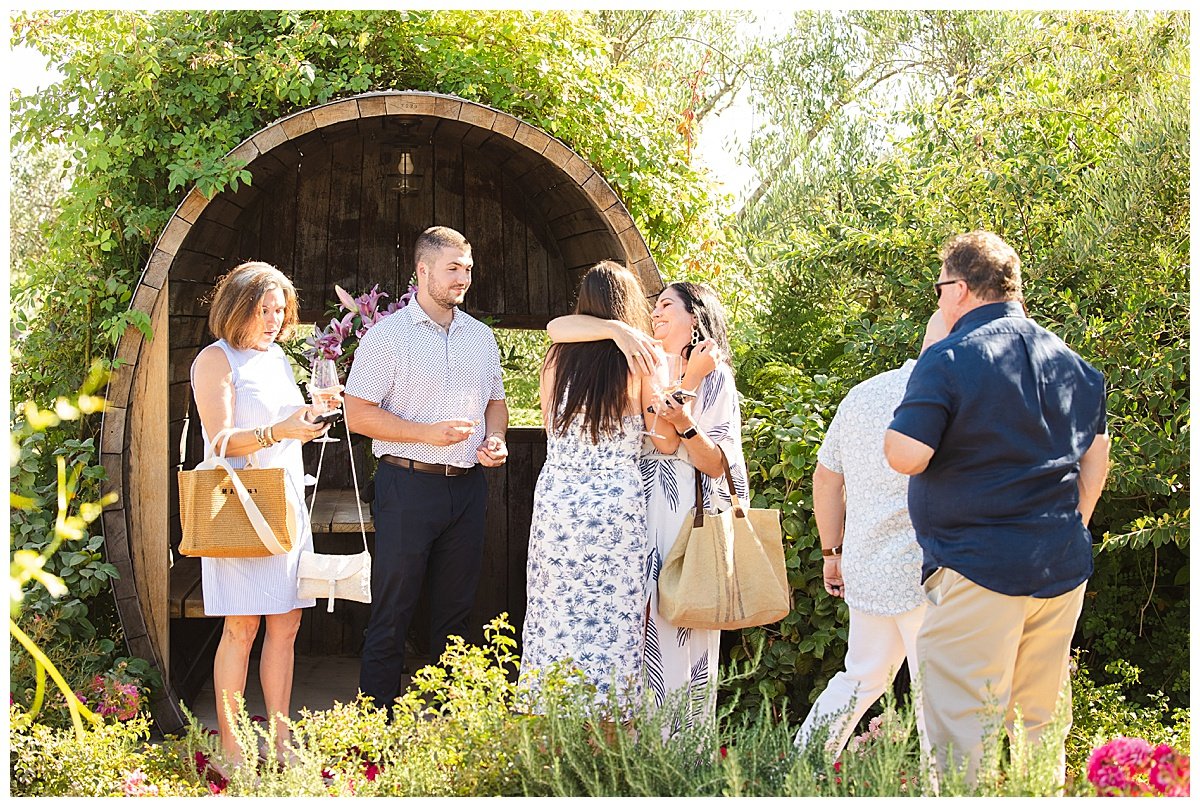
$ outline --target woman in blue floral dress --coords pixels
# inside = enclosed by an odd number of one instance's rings
[[[628,358],[628,366],[646,376],[653,372],[652,350],[684,356],[681,388],[697,393],[695,399],[675,400],[669,397],[658,403],[659,432],[670,437],[645,441],[640,467],[647,506],[648,531],[651,548],[650,613],[646,629],[643,680],[652,704],[669,710],[664,720],[664,734],[669,735],[681,727],[715,720],[720,631],[681,628],[670,624],[658,613],[657,580],[661,566],[695,502],[695,473],[699,469],[704,509],[710,513],[725,511],[733,504],[720,455],[727,457],[734,486],[742,500],[748,500],[747,471],[742,448],[740,406],[731,366],[725,314],[719,300],[711,290],[696,283],[676,282],[662,291],[652,314],[652,341],[644,333],[623,324],[573,316],[554,319],[547,328],[555,343],[611,339]]]
[[[649,403],[649,383],[628,373],[624,355],[610,342],[551,346],[542,369],[540,391],[542,412],[547,434],[547,457],[536,484],[527,564],[527,608],[523,629],[520,686],[536,694],[539,671],[558,661],[578,669],[595,689],[596,702],[605,705],[614,694],[622,712],[640,700],[643,643],[650,562],[642,484],[637,462],[641,446],[643,386]],[[592,268],[581,282],[576,311],[646,329],[649,321],[644,292],[636,277],[621,265],[605,261]]]

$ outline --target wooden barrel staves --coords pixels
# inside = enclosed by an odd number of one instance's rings
[[[118,343],[100,444],[107,489],[120,497],[102,516],[107,558],[121,573],[113,589],[129,652],[156,664],[167,684],[151,706],[158,727],[169,733],[184,725],[179,703],[207,674],[220,620],[202,619],[198,566],[174,552],[180,538],[174,473],[182,424],[190,397],[189,368],[197,352],[210,342],[205,301],[217,278],[242,261],[256,258],[275,264],[292,278],[301,297],[303,322],[322,321],[335,284],[353,292],[376,285],[397,296],[409,285],[415,237],[433,223],[453,227],[471,241],[477,271],[464,308],[505,328],[543,328],[548,320],[571,310],[579,279],[593,263],[607,258],[625,263],[639,275],[649,296],[664,285],[641,234],[607,181],[560,140],[503,112],[449,95],[418,92],[375,92],[307,109],[270,124],[234,148],[226,157],[246,166],[254,181],[207,198],[194,188],[180,203],[152,251],[130,306],[151,317],[153,340],[131,327]],[[541,429],[513,429],[510,440],[511,460],[501,469],[489,469],[488,547],[473,621],[477,626],[506,609],[518,629],[524,612],[525,560],[533,486],[546,453]],[[312,652],[357,652],[364,614],[347,607],[343,623],[310,628]],[[358,529],[346,525],[345,495],[329,505],[328,542]],[[199,429],[188,432],[188,467],[200,458]]]

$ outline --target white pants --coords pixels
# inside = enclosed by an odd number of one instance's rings
[[[898,615],[882,616],[865,613],[850,609],[849,636],[844,670],[835,675],[813,705],[795,739],[796,746],[802,748],[807,745],[814,731],[824,725],[828,725],[829,732],[825,748],[832,758],[841,754],[860,719],[891,684],[901,664],[907,655],[910,673],[914,680],[912,692],[918,692],[915,681],[918,668],[916,639],[922,623],[926,607],[923,603],[916,608]],[[918,732],[924,744],[925,728],[919,704],[914,703]]]

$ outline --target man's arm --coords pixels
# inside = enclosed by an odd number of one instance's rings
[[[897,472],[906,475],[913,475],[921,473],[926,469],[935,450],[931,447],[913,438],[889,428],[884,435],[884,453],[890,467]]]
[[[843,545],[846,513],[844,475],[831,470],[818,461],[813,474],[813,509],[822,549],[837,549]],[[844,597],[844,589],[840,566],[841,554],[823,556],[823,577],[826,591],[833,596]]]
[[[1110,438],[1106,433],[1095,436],[1092,444],[1080,460],[1077,481],[1079,496],[1078,510],[1086,527],[1089,522],[1106,480],[1109,467]]]
[[[474,425],[468,420],[448,420],[435,423],[422,423],[406,420],[384,410],[376,403],[350,395],[345,395],[344,402],[345,414],[350,430],[374,439],[402,443],[417,443],[436,446],[452,445],[466,439],[474,430]],[[505,428],[507,424],[507,412],[505,408]]]

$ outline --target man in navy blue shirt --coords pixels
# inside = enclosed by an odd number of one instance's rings
[[[910,476],[909,511],[923,554],[922,585],[931,604],[917,639],[925,720],[938,771],[965,768],[968,782],[974,782],[984,747],[1004,724],[1011,735],[1018,708],[1029,742],[1057,743],[1060,783],[1065,772],[1064,745],[1067,720],[1060,736],[1042,737],[1064,693],[1069,716],[1068,655],[1092,562],[1088,523],[1108,472],[1104,378],[1057,337],[1027,318],[1023,307],[1019,256],[998,236],[983,230],[953,237],[942,249],[942,269],[934,287],[949,336],[924,352],[917,364],[885,438],[884,451],[892,468]]]

